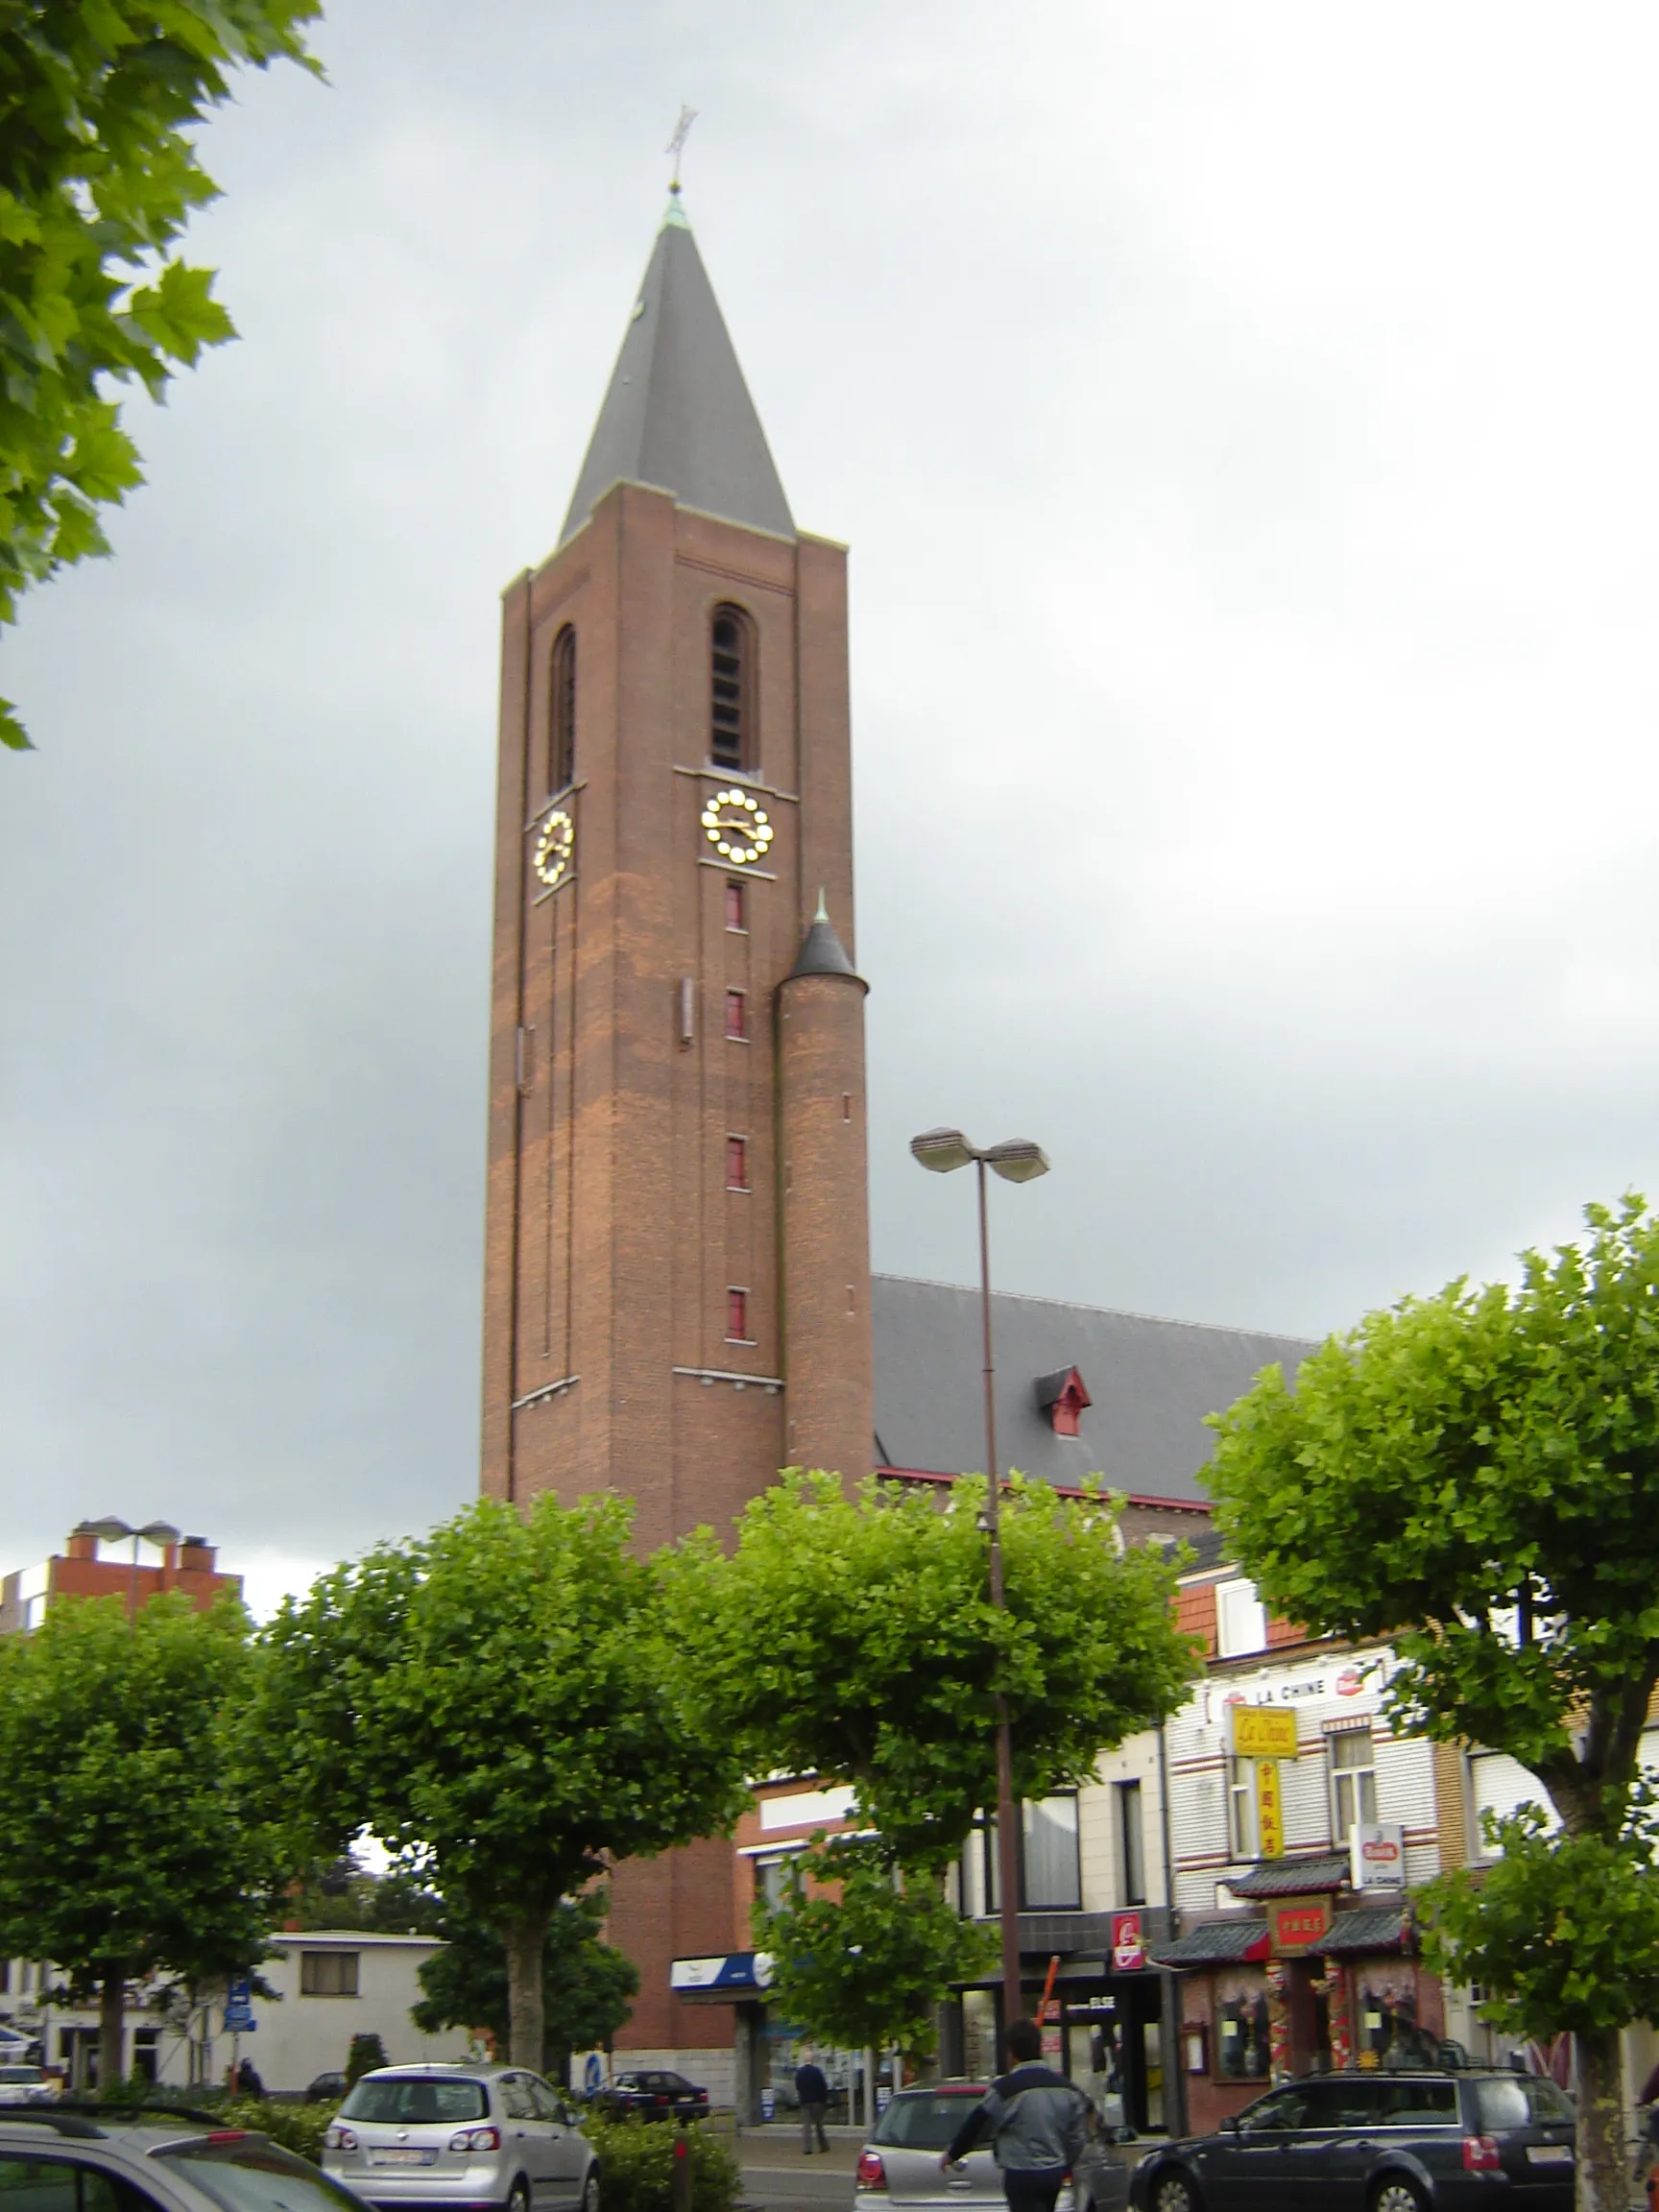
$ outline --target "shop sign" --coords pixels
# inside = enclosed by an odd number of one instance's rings
[[[1117,1974],[1142,1970],[1146,1963],[1145,1937],[1143,1916],[1141,1911],[1117,1911],[1112,1914],[1112,1968]]]
[[[1354,1889],[1400,1888],[1406,1885],[1404,1829],[1400,1824],[1356,1823],[1350,1831],[1351,1879]]]
[[[1241,1704],[1231,1707],[1232,1745],[1234,1756],[1262,1759],[1294,1758],[1298,1751],[1297,1720],[1294,1712],[1268,1707]]]
[[[1280,1768],[1277,1759],[1260,1758],[1255,1762],[1255,1788],[1259,1850],[1262,1859],[1280,1859],[1284,1852],[1284,1832]]]
[[[1277,1956],[1300,1953],[1318,1946],[1328,1934],[1331,1924],[1331,1900],[1320,1895],[1288,1898],[1270,1901],[1268,1907],[1268,1923],[1271,1951]]]

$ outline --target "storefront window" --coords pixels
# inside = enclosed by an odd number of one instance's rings
[[[1386,2059],[1412,2064],[1432,2064],[1437,2061],[1438,2041],[1418,2026],[1415,1980],[1410,1967],[1387,1968],[1367,1967],[1361,1970],[1357,2038],[1360,2064],[1379,2064]]]
[[[1214,2035],[1214,2072],[1217,2078],[1241,2080],[1266,2079],[1269,2069],[1268,2008],[1265,1988],[1259,1975],[1217,1977]]]

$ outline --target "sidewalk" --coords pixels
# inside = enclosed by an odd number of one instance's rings
[[[742,2127],[736,2137],[737,2155],[745,2171],[775,2173],[799,2171],[851,2176],[855,2170],[858,2153],[867,2137],[863,2128],[830,2126],[826,2130],[831,2148],[827,2153],[816,2150],[809,2155],[803,2152],[801,2125],[798,2118]]]

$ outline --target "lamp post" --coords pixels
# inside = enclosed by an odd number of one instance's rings
[[[167,1523],[157,1520],[135,1528],[115,1517],[107,1517],[99,1521],[81,1523],[77,1534],[89,1534],[101,1542],[115,1543],[131,1539],[132,1548],[130,1574],[128,1607],[130,1623],[135,1623],[137,1604],[138,1548],[141,1542],[148,1542],[159,1548],[169,1547],[181,1541],[181,1531]]]
[[[949,1172],[971,1164],[976,1168],[980,1262],[983,1377],[988,1484],[986,1521],[989,1548],[989,1591],[994,1609],[1005,1607],[999,1513],[1000,1472],[997,1448],[986,1168],[1006,1180],[1022,1184],[1048,1172],[1048,1163],[1040,1146],[1030,1140],[1012,1139],[981,1151],[958,1130],[935,1129],[913,1138],[910,1150],[921,1165],[936,1172]],[[998,1694],[997,1787],[998,1872],[1004,2031],[1021,2012],[1017,1822],[1018,1815],[1013,1787],[1011,1732],[1004,1695]]]

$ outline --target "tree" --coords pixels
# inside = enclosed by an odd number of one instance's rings
[[[76,1992],[98,1993],[101,2083],[119,2083],[124,2076],[125,1991],[129,1982],[162,1967],[190,1982],[250,1971],[268,1953],[279,1870],[276,1838],[258,1814],[241,1759],[240,1727],[252,1673],[246,1617],[231,1599],[202,1615],[178,1594],[153,1599],[130,1618],[120,1599],[57,1600],[34,1633],[0,1639],[0,1773],[6,1776],[7,1811],[0,1854],[0,1955],[50,1959]]]
[[[1275,1366],[1221,1419],[1212,1487],[1236,1553],[1272,1607],[1319,1634],[1392,1640],[1402,1663],[1389,1691],[1398,1723],[1442,1741],[1474,1741],[1509,1753],[1539,1776],[1561,1820],[1556,1839],[1533,1822],[1505,1832],[1512,1858],[1476,1886],[1455,1879],[1438,1891],[1441,1955],[1450,1969],[1498,1990],[1511,2019],[1575,2034],[1580,2090],[1579,2204],[1623,2206],[1618,2032],[1659,1990],[1659,1918],[1647,1900],[1648,1837],[1636,1788],[1640,1740],[1659,1672],[1659,1225],[1635,1196],[1615,1212],[1592,1206],[1583,1245],[1524,1255],[1521,1286],[1472,1289],[1465,1281],[1370,1316],[1303,1362],[1293,1392]],[[1608,1978],[1608,1936],[1630,1947]],[[1542,1915],[1526,1941],[1518,1914]]]
[[[282,1751],[298,1812],[309,1823],[311,1853],[341,1849],[365,1825],[395,1852],[417,1856],[457,1915],[496,1930],[507,1951],[512,2060],[535,2068],[543,2058],[543,1950],[555,1908],[618,1859],[654,1853],[728,1826],[746,1800],[734,1748],[706,1743],[687,1722],[652,1569],[630,1554],[631,1507],[614,1497],[584,1499],[568,1509],[544,1495],[522,1519],[507,1505],[484,1501],[421,1540],[379,1550],[321,1578],[302,1600],[288,1600],[267,1631],[271,1659],[261,1723]]]
[[[21,592],[66,565],[109,550],[97,513],[142,480],[137,456],[108,385],[136,380],[159,399],[175,371],[235,334],[227,311],[211,298],[212,271],[187,266],[169,251],[192,210],[218,196],[186,132],[228,96],[230,68],[288,58],[316,70],[300,26],[321,14],[320,0],[12,0],[0,11],[0,624],[14,621]],[[30,742],[7,702],[0,701],[0,742],[19,750]]]
[[[570,2055],[575,2051],[606,2047],[629,2016],[639,1975],[632,1960],[601,1939],[607,1903],[604,1891],[592,1890],[558,1904],[550,1919],[543,1952],[544,2038],[539,2068],[553,2079],[567,2082]],[[497,2050],[508,2047],[510,2021],[507,1954],[495,1930],[446,1915],[438,1927],[446,1946],[417,1970],[425,1997],[411,2010],[414,2023],[426,2034],[451,2026],[476,2030],[491,2035]]]
[[[904,1876],[884,1850],[866,1839],[818,1839],[813,1850],[798,1854],[787,1865],[785,1897],[776,1908],[757,1903],[753,1921],[757,1948],[772,1955],[769,1999],[777,2011],[815,2038],[848,2049],[896,2049],[917,2065],[933,2054],[938,2007],[953,1984],[978,1978],[996,1959],[995,1933],[962,1916],[945,1896],[937,1875]]]
[[[1005,1695],[1012,1722],[1016,1792],[1031,1799],[1090,1778],[1100,1751],[1176,1709],[1194,1671],[1194,1645],[1172,1625],[1173,1566],[1158,1550],[1122,1547],[1111,1499],[1066,1500],[1046,1484],[1014,1480],[1001,1515],[1007,1610],[990,1605],[981,1479],[963,1478],[945,1495],[867,1479],[849,1499],[838,1476],[792,1471],[744,1510],[732,1556],[702,1529],[661,1561],[675,1642],[686,1668],[686,1693],[706,1737],[733,1745],[755,1774],[781,1767],[854,1786],[863,1818],[878,1828],[892,1859],[915,1874],[941,1867],[961,1848],[978,1808],[995,1801],[997,1697]]]
[[[349,1852],[314,1869],[289,1889],[283,1913],[288,1924],[309,1931],[345,1930],[405,1934],[441,1934],[445,1923],[443,1900],[416,1870],[397,1868],[375,1875]]]

